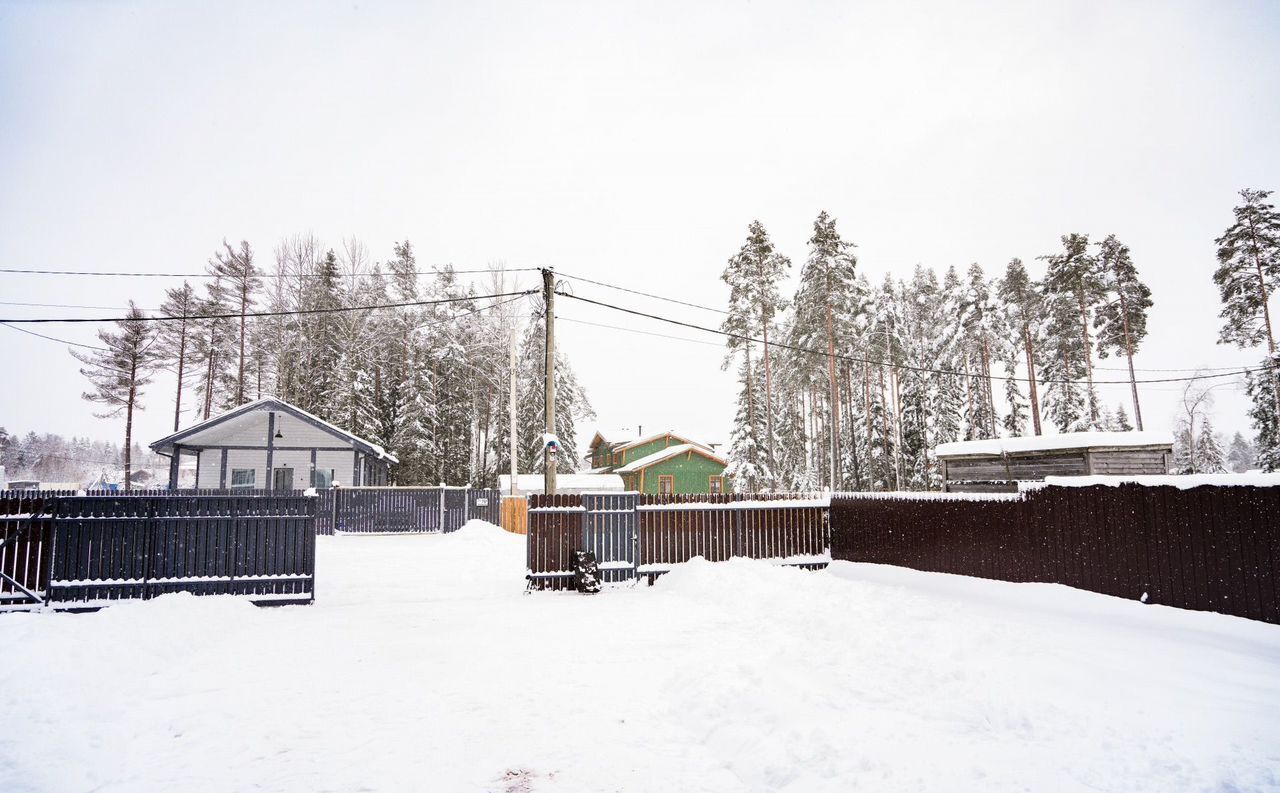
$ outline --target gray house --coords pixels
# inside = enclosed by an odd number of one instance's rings
[[[388,484],[390,466],[398,462],[395,456],[375,445],[276,398],[261,398],[164,437],[149,446],[156,453],[170,458],[169,487],[176,490],[180,455],[196,456],[196,488],[283,490],[332,487],[335,482],[349,486],[379,486]]]

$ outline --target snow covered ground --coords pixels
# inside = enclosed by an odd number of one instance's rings
[[[745,560],[684,565],[651,588],[619,589],[590,598],[568,593],[523,595],[523,539],[480,523],[453,535],[321,538],[317,605],[266,609],[230,600],[173,596],[87,614],[13,614],[0,617],[0,777],[1,791],[763,791],[1239,791],[1280,789],[1280,627],[1118,600],[1050,585],[1013,585],[843,562],[813,574]]]

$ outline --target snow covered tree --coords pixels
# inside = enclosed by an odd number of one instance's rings
[[[1256,447],[1246,439],[1238,430],[1232,438],[1227,451],[1227,465],[1232,472],[1243,473],[1255,467],[1257,455]]]
[[[1133,361],[1135,350],[1147,335],[1147,311],[1152,305],[1150,290],[1139,278],[1128,248],[1113,235],[1109,235],[1099,246],[1097,260],[1100,276],[1106,292],[1107,300],[1098,310],[1095,319],[1095,326],[1098,330],[1097,349],[1099,357],[1105,359],[1112,353],[1125,355],[1127,361],[1135,419],[1138,429],[1142,431],[1143,425]]]
[[[1256,433],[1256,459],[1258,467],[1267,472],[1280,471],[1280,420],[1274,408],[1276,401],[1276,379],[1274,375],[1275,368],[1280,362],[1275,357],[1267,357],[1257,370],[1245,374],[1246,392],[1251,401],[1251,406],[1248,412]]]
[[[1093,313],[1105,299],[1105,285],[1096,258],[1090,255],[1088,235],[1074,234],[1061,236],[1062,252],[1041,257],[1048,263],[1043,289],[1050,306],[1048,334],[1057,340],[1055,353],[1063,358],[1059,380],[1076,378],[1062,376],[1082,370],[1086,383],[1082,394],[1077,384],[1059,384],[1055,397],[1057,422],[1061,430],[1099,427],[1099,404],[1093,383],[1092,348],[1089,330]],[[1068,405],[1068,399],[1082,402],[1079,406]]]
[[[1223,304],[1220,315],[1224,322],[1219,335],[1219,343],[1232,344],[1242,349],[1254,348],[1265,341],[1268,355],[1274,360],[1278,354],[1269,305],[1275,281],[1280,275],[1280,214],[1269,201],[1271,191],[1244,189],[1240,193],[1244,203],[1234,208],[1235,222],[1215,241],[1219,265],[1213,276]],[[1269,389],[1274,399],[1273,410],[1280,418],[1280,390],[1274,383]],[[1273,380],[1280,377],[1280,368],[1271,372]],[[1264,427],[1255,426],[1261,436]]]
[[[1020,346],[1029,386],[1029,405],[1034,435],[1042,434],[1039,396],[1038,392],[1036,347],[1037,333],[1043,307],[1043,301],[1038,285],[1031,280],[1021,260],[1014,257],[1007,265],[1004,278],[1000,280],[997,291],[1005,313],[1005,325],[1019,337],[1019,344],[1010,345],[1013,350]],[[1021,419],[1018,406],[1021,396],[1015,378],[1017,366],[1006,361],[1006,398],[1011,407],[1011,415],[1004,428],[1014,435],[1025,434],[1025,419]]]
[[[1199,457],[1204,446],[1201,436],[1210,423],[1210,416],[1214,402],[1213,394],[1210,388],[1199,384],[1198,380],[1193,379],[1186,382],[1182,391],[1175,431],[1174,463],[1178,473],[1204,473],[1204,461]]]
[[[1103,427],[1106,431],[1117,432],[1126,432],[1134,429],[1125,411],[1123,404],[1118,404],[1113,412],[1107,415]]]
[[[1196,467],[1196,473],[1226,473],[1225,458],[1220,439],[1213,429],[1211,419],[1206,416],[1196,439],[1195,463]]]
[[[131,489],[133,433],[133,417],[135,410],[141,410],[142,389],[151,382],[151,374],[156,363],[154,348],[155,338],[154,329],[131,300],[126,318],[115,322],[116,330],[99,329],[97,338],[104,348],[85,354],[72,349],[71,354],[84,365],[79,371],[91,382],[92,390],[83,394],[84,399],[104,406],[103,412],[94,414],[100,418],[113,418],[123,414],[125,418],[124,465],[125,470],[124,485],[126,491]]]
[[[816,218],[809,244],[810,248],[792,304],[794,311],[788,335],[790,345],[827,352],[825,357],[800,353],[795,358],[796,373],[805,387],[812,389],[824,384],[828,419],[825,423],[823,437],[813,439],[827,450],[828,469],[820,473],[820,481],[837,490],[846,488],[846,448],[840,427],[841,411],[838,352],[853,337],[856,318],[863,310],[864,295],[859,287],[853,243],[844,241],[836,228],[836,220],[823,211]]]
[[[752,408],[762,402],[763,390],[758,377],[751,369],[748,354],[739,366],[738,373],[740,388],[736,413],[730,437],[726,475],[733,481],[733,489],[737,492],[756,493],[770,488],[775,478],[768,466],[768,460],[761,447],[767,432],[762,411]]]
[[[216,253],[210,264],[210,272],[220,278],[230,300],[233,311],[239,314],[238,327],[238,367],[230,400],[226,407],[234,407],[249,401],[246,397],[246,344],[249,332],[247,315],[252,307],[257,293],[261,287],[260,274],[254,263],[253,252],[247,241],[241,241],[239,248],[234,248],[224,239],[223,250]]]
[[[766,432],[757,445],[742,446],[749,454],[762,454],[764,459],[750,462],[753,469],[768,471],[770,478],[774,449],[774,423],[772,389],[772,367],[769,338],[779,313],[787,307],[780,295],[779,286],[790,267],[790,260],[777,251],[762,224],[757,220],[750,224],[747,238],[737,254],[731,257],[721,277],[730,288],[729,309],[721,328],[725,332],[731,334],[726,343],[728,350],[723,366],[727,367],[737,352],[743,352],[748,381],[754,379],[750,358],[753,344],[749,339],[761,339],[764,374],[764,400],[757,404],[753,388],[746,388],[742,395],[747,401],[745,414],[753,424],[759,411]]]

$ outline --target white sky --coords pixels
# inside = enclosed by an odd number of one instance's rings
[[[199,271],[223,237],[250,240],[267,266],[273,244],[289,234],[313,232],[332,246],[354,234],[385,260],[395,239],[411,238],[423,264],[541,266],[719,306],[726,296],[718,275],[757,217],[800,269],[814,216],[823,208],[835,215],[873,283],[923,262],[939,270],[976,261],[995,274],[1014,255],[1030,261],[1057,248],[1061,233],[1119,234],[1154,292],[1151,334],[1136,362],[1149,368],[1254,364],[1260,355],[1219,347],[1213,240],[1226,226],[1240,187],[1280,188],[1280,5],[1273,3],[741,3],[419,4],[208,3],[10,2],[0,6],[0,268]],[[676,428],[711,441],[727,441],[735,388],[716,348],[565,323],[558,332],[606,427]],[[5,376],[0,392],[0,427],[121,438],[123,423],[95,420],[75,363],[62,346],[0,327]],[[157,306],[166,283],[158,279],[96,279],[0,274],[0,301]],[[171,420],[171,386],[161,378],[149,391],[136,430],[144,443],[164,433]],[[564,301],[561,315],[689,337],[696,334]],[[580,294],[714,325],[716,316],[579,285]],[[1168,425],[1178,386],[1146,386],[1142,394],[1149,430]],[[1215,415],[1220,430],[1246,429],[1243,398],[1223,386]],[[47,324],[35,330],[87,343],[91,327]],[[94,312],[0,306],[5,318]],[[1127,385],[1103,390],[1108,405],[1128,399]]]

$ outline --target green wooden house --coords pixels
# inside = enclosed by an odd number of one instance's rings
[[[614,440],[597,431],[591,442],[589,456],[593,473],[612,473],[621,476],[626,490],[654,494],[727,493],[724,471],[728,462],[706,445],[670,432],[629,440]]]

